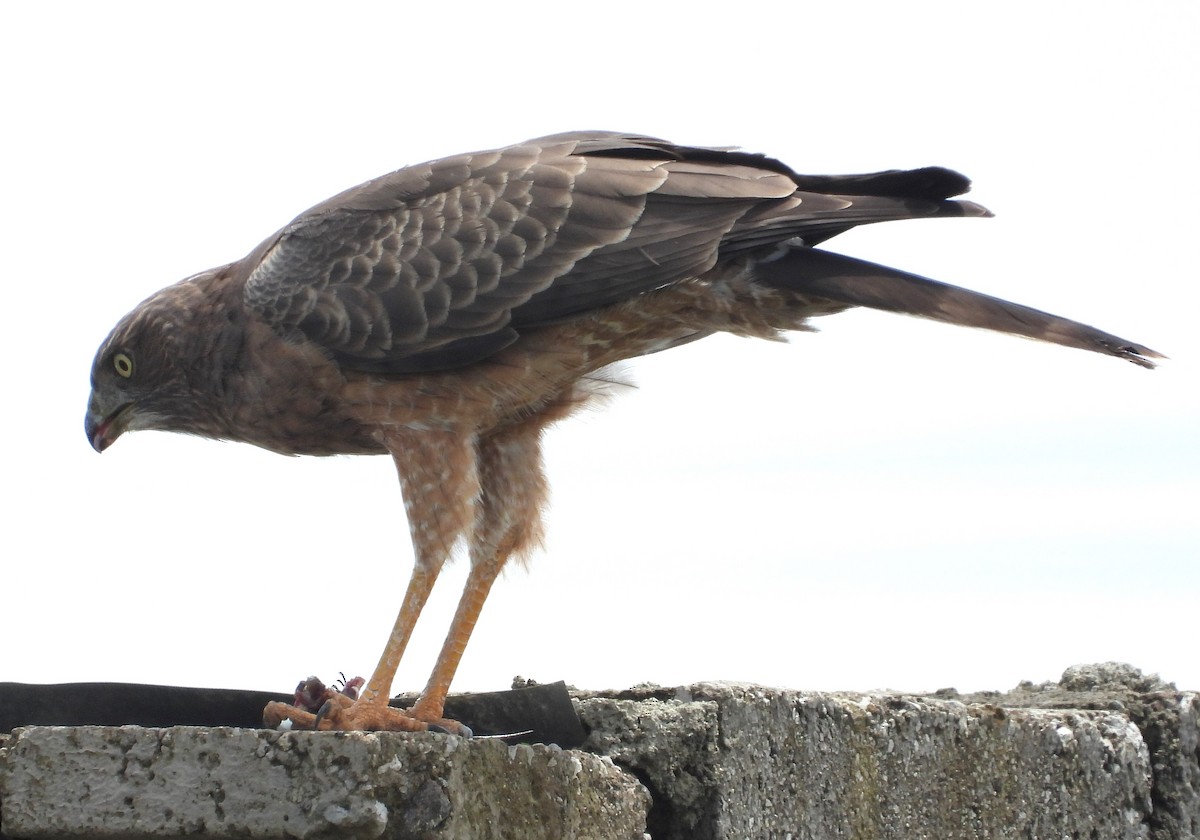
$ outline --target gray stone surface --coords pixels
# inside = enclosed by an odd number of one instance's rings
[[[15,837],[158,837],[200,832],[218,837],[635,838],[716,840],[967,840],[1063,840],[1196,840],[1200,833],[1200,697],[1123,664],[1071,667],[1059,683],[1022,684],[1012,691],[964,695],[948,689],[928,698],[890,693],[811,693],[720,683],[676,689],[645,687],[616,693],[576,692],[576,702],[594,754],[437,735],[286,733],[233,729],[29,728],[0,741],[0,835]]]
[[[1177,689],[1154,674],[1146,675],[1129,664],[1108,662],[1069,667],[1058,683],[1023,683],[1012,691],[958,696],[965,702],[988,702],[1010,707],[1059,709],[1070,708],[1117,711],[1126,715],[1139,730],[1148,747],[1152,766],[1152,810],[1149,816],[1150,837],[1154,840],[1193,840],[1200,837],[1200,694]]]
[[[647,825],[653,837],[710,840],[758,838],[938,838],[1053,838],[1193,840],[1200,835],[1200,759],[1196,736],[1200,710],[1196,697],[1128,667],[1109,664],[1070,669],[1060,683],[965,698],[950,690],[932,698],[889,694],[818,694],[730,684],[706,684],[683,689],[642,688],[610,695],[582,694],[577,704],[590,736],[585,748],[610,757],[642,779],[654,799]]]
[[[642,840],[647,800],[644,789],[605,758],[551,747],[507,746],[499,741],[465,740],[446,735],[284,732],[225,728],[33,727],[14,732],[0,757],[0,828],[6,837],[158,837],[200,833],[213,837],[262,838],[514,838],[616,838]]]

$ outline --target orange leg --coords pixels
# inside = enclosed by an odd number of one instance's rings
[[[391,683],[416,622],[436,580],[440,566],[435,566],[431,571],[418,564],[414,569],[398,616],[376,669],[357,700],[339,694],[334,696],[318,716],[289,704],[273,701],[264,709],[264,725],[274,728],[286,718],[301,729],[341,729],[419,731],[429,728],[426,723],[388,705]]]
[[[396,729],[410,731],[427,729],[430,722],[439,723],[442,709],[432,718],[406,713],[388,706],[392,683],[408,641],[442,567],[458,537],[467,530],[479,488],[474,441],[470,435],[452,432],[399,431],[386,434],[383,440],[393,454],[401,482],[415,555],[415,566],[398,615],[378,664],[358,701],[335,699],[320,720],[320,729]],[[318,716],[286,704],[270,703],[264,712],[264,723],[272,727],[287,718],[301,728],[313,728]]]
[[[339,695],[333,698],[319,720],[320,729],[360,729],[423,730],[432,725],[463,735],[471,734],[467,726],[442,718],[447,693],[492,585],[510,556],[524,557],[541,539],[541,509],[546,497],[546,483],[541,463],[540,440],[543,427],[555,417],[551,411],[480,439],[448,433],[414,432],[389,434],[386,439],[400,474],[417,562],[392,634],[361,698],[354,702]],[[472,567],[444,645],[423,694],[410,710],[400,711],[386,705],[393,678],[416,621],[452,545],[471,526],[470,552]],[[318,716],[277,702],[269,705],[263,717],[269,726],[286,717],[303,728],[314,728]]]
[[[471,569],[455,615],[431,676],[420,698],[410,711],[417,717],[453,729],[442,717],[446,695],[491,587],[509,558],[514,555],[522,558],[541,541],[541,509],[545,501],[547,488],[541,461],[540,439],[543,426],[550,418],[540,417],[481,439],[478,443],[478,466],[481,490],[471,542]]]
[[[413,631],[439,573],[440,569],[425,569],[419,565],[414,568],[402,605],[379,661],[369,680],[360,695],[360,699],[366,702],[387,702],[395,674]]]
[[[450,628],[429,680],[420,698],[409,711],[416,718],[430,722],[452,731],[461,724],[443,719],[444,705],[449,688],[491,588],[502,567],[500,561],[473,565]]]

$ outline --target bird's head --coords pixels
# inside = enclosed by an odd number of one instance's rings
[[[203,372],[195,369],[206,362],[205,353],[196,353],[195,314],[191,305],[196,302],[195,290],[186,282],[162,290],[142,303],[119,322],[99,348],[91,369],[91,393],[84,425],[89,442],[100,453],[126,431],[146,429],[200,433],[203,413],[196,400],[194,382]]]

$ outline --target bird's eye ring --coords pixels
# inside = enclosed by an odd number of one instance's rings
[[[132,358],[127,354],[122,352],[116,354],[113,358],[113,363],[116,373],[120,376],[127,379],[132,377],[134,368]]]

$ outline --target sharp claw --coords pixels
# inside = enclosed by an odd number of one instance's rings
[[[321,721],[332,708],[332,700],[326,700],[317,712],[313,722],[313,730],[319,730],[319,726]]]
[[[454,729],[434,723],[427,723],[427,731],[443,734],[454,735],[465,738],[474,738],[473,730],[464,724],[454,721],[458,728]]]

